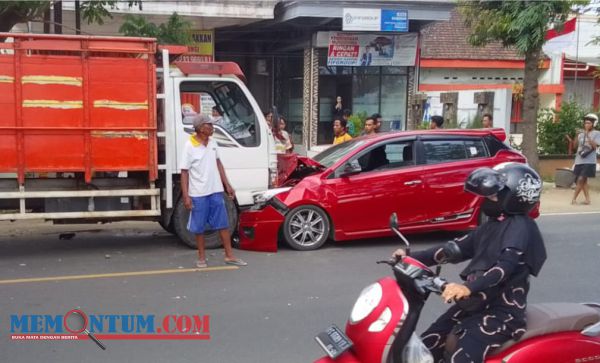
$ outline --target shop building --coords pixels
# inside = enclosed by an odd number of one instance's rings
[[[383,130],[400,130],[411,128],[410,99],[415,90],[419,48],[419,32],[424,26],[434,21],[448,20],[454,4],[450,1],[281,1],[275,6],[273,19],[242,26],[220,28],[215,31],[215,55],[217,60],[231,60],[240,64],[248,79],[249,86],[260,105],[266,110],[275,105],[288,122],[288,128],[296,144],[308,149],[323,144],[330,144],[333,139],[332,125],[337,96],[341,97],[343,109],[349,109],[354,113],[380,113],[384,118]],[[381,26],[385,11],[406,16],[406,27],[400,31],[387,31]]]

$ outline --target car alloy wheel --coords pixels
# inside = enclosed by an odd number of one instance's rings
[[[325,212],[320,208],[313,206],[301,206],[294,209],[287,214],[284,224],[284,236],[287,243],[293,248],[299,250],[312,250],[320,248],[328,237],[330,227],[329,220]]]

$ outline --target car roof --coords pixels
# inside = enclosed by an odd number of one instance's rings
[[[503,142],[506,138],[505,130],[501,128],[492,128],[488,129],[446,129],[398,131],[385,132],[376,134],[361,136],[371,142],[376,142],[396,138],[400,136],[405,137],[430,136],[477,136],[481,137],[486,136],[492,136]]]

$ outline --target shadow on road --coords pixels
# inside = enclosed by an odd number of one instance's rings
[[[99,229],[92,226],[88,227],[77,225],[72,225],[67,228],[63,227],[57,231],[55,225],[47,229],[37,229],[33,231],[21,230],[12,230],[10,234],[5,231],[0,232],[0,255],[2,260],[14,258],[43,256],[50,257],[73,257],[99,253],[108,254],[147,251],[161,249],[166,251],[189,250],[189,248],[180,243],[176,237],[160,229],[143,226],[136,228],[131,226],[123,227],[118,225],[110,226],[103,226]]]
[[[357,250],[375,247],[389,246],[390,249],[403,247],[402,241],[395,236],[388,237],[335,242],[330,240],[320,250],[328,250],[338,248]],[[406,235],[406,237],[414,248],[420,249],[419,245],[444,242],[460,236],[467,232],[447,232],[437,231],[428,233]],[[288,250],[293,250],[284,242],[280,241],[279,245],[279,249]]]

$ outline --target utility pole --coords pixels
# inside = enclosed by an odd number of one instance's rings
[[[76,33],[77,35],[81,34],[81,17],[80,2],[79,0],[75,0],[75,23]]]
[[[54,33],[57,34],[62,34],[62,1],[57,1],[55,2],[54,3],[54,20],[53,18],[54,24]]]

